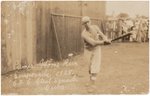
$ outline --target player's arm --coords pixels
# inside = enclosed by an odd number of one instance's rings
[[[98,26],[95,25],[95,27],[98,33],[103,39],[104,41],[107,40],[107,36],[104,35],[101,31]]]
[[[104,42],[110,44],[111,42],[112,41],[108,40],[107,36],[104,35],[101,31],[98,26],[95,25],[95,27],[99,35],[103,38]]]
[[[91,38],[84,32],[82,32],[82,38],[88,43],[93,46],[100,45],[104,44],[104,41],[97,41]]]

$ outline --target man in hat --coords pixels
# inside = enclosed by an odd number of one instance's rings
[[[83,24],[85,28],[82,33],[81,35],[85,43],[85,48],[91,52],[92,53],[91,56],[89,72],[90,74],[90,80],[91,80],[95,82],[97,73],[100,71],[101,57],[101,49],[100,45],[106,44],[110,44],[111,42],[112,41],[108,40],[106,36],[102,33],[98,27],[99,26],[93,25],[92,26],[91,21],[89,17],[87,16],[86,16],[82,18],[82,24]],[[103,40],[100,40],[99,37],[102,37]]]

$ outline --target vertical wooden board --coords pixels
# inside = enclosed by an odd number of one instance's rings
[[[76,49],[75,45],[76,45],[75,39],[76,35],[73,29],[77,30],[75,28],[76,25],[74,25],[75,23],[74,18],[71,18],[71,21],[73,21],[69,23],[71,23],[70,29],[71,27],[71,35],[70,35],[72,39],[72,43],[70,43],[71,45],[71,52],[72,52]]]
[[[32,12],[33,14],[32,8],[32,4],[31,6],[32,2],[31,2],[29,3],[28,4],[28,5],[26,9],[26,14],[27,16],[26,23],[27,21],[26,25],[27,23],[26,27],[27,31],[26,30],[27,34],[27,58],[28,64],[32,65],[30,64],[32,64],[33,56],[33,31],[34,33],[33,28],[33,22],[32,17],[33,19],[32,15],[33,17]]]
[[[52,48],[50,47],[52,42],[52,38],[50,38],[51,33],[52,35],[51,24],[52,24],[51,19],[51,2],[50,1],[46,3],[46,15],[47,17],[46,18],[48,22],[47,23],[46,25],[47,29],[46,27],[47,31],[47,43],[48,41],[47,46],[47,58],[50,59],[51,57],[51,55],[52,51],[51,53]]]
[[[78,25],[77,21],[78,20],[74,18],[73,21],[74,19],[74,24],[76,25],[72,26],[77,30],[74,31],[73,29],[74,37],[74,43],[73,47],[74,45],[73,49],[73,53],[76,54],[77,50],[77,40],[79,37],[78,36],[78,32],[76,31],[78,31],[77,27],[78,27],[77,23]]]
[[[70,41],[68,38],[68,31],[69,33],[68,28],[68,19],[69,18],[65,17],[65,24],[64,22],[65,26],[64,28],[65,32],[64,34],[65,34],[64,40],[65,46],[64,45],[65,52],[66,54],[64,55],[68,54],[69,53],[68,48],[68,41]]]
[[[74,40],[73,49],[72,47],[72,52],[75,53],[77,48],[77,41],[76,43],[77,35],[77,24],[76,26],[77,22],[76,23],[77,18],[76,21],[73,17],[74,24],[73,22],[72,28],[73,26],[75,30],[72,30],[72,31],[74,35],[73,40]]]
[[[46,51],[47,55],[47,59],[49,59],[53,56],[51,56],[52,52],[52,48],[51,45],[52,41],[51,34],[52,36],[52,31],[50,27],[51,27],[51,13],[50,15],[51,9],[50,10],[51,4],[50,3],[52,2],[47,2],[49,3],[45,3],[47,4],[46,7],[47,7],[46,10],[46,20],[48,21],[46,25],[46,30],[47,28],[46,35],[46,42],[47,42],[46,46],[47,44],[46,49],[47,47]]]
[[[6,64],[8,63],[7,56],[7,41],[6,43],[7,39],[6,41],[7,37],[6,39],[7,32],[6,34],[7,30],[7,26],[8,20],[6,18],[6,11],[7,13],[6,3],[3,1],[1,5],[1,61],[2,59],[1,64],[1,72],[2,74],[6,72],[7,70],[8,65]]]
[[[48,44],[47,40],[47,36],[48,28],[47,26],[49,23],[48,17],[47,14],[48,16],[47,11],[48,11],[47,8],[48,10],[47,6],[47,2],[45,2],[44,6],[45,4],[45,55],[44,53],[46,61],[48,59],[47,56],[47,44],[48,46],[47,42]]]
[[[62,41],[60,41],[62,36],[62,23],[59,22],[62,22],[61,20],[63,19],[58,17],[58,16],[54,16],[53,18],[54,18],[54,26],[55,26],[54,32],[55,31],[55,37],[56,37],[56,34],[58,38],[56,38],[59,41],[55,43],[57,47],[58,50],[58,56],[59,56],[59,54],[61,54],[62,53],[62,45],[61,45],[62,43],[61,43]],[[59,47],[60,47],[60,52],[59,52]],[[58,45],[58,44],[60,44]],[[59,27],[58,26],[59,26]],[[55,30],[56,30],[56,31]],[[60,46],[59,46],[60,45]]]
[[[42,45],[41,47],[41,9],[40,2],[36,2],[36,8],[37,6],[36,11],[36,34],[37,32],[36,37],[36,54],[37,52],[36,57],[36,61],[39,62],[42,58],[41,53],[42,55],[41,49]]]
[[[37,37],[38,41],[37,40],[38,46],[37,44],[38,47],[38,59],[36,60],[41,61],[43,58],[45,61],[46,57],[46,44],[45,39],[46,41],[45,35],[46,37],[45,32],[46,34],[45,29],[45,21],[46,23],[45,16],[45,11],[44,2],[40,2],[38,7],[39,7],[38,11],[39,10],[37,18],[38,19],[37,24],[38,22],[38,28],[39,26],[38,31],[38,35],[37,33],[38,39]]]
[[[28,62],[27,61],[27,35],[26,24],[27,26],[26,21],[27,18],[26,13],[26,7],[25,9],[23,6],[20,6],[21,9],[22,7],[24,8],[22,9],[24,10],[20,12],[21,16],[21,27],[20,25],[21,29],[21,66],[25,66]]]
[[[74,39],[74,35],[73,30],[74,29],[72,25],[74,25],[74,22],[72,17],[71,20],[73,22],[70,22],[70,34],[69,32],[70,36],[70,40],[73,42],[70,42],[69,46],[70,44],[70,52],[74,51],[73,50],[73,46],[75,45]]]
[[[15,53],[17,54],[16,57],[17,55],[16,60],[16,66],[19,70],[21,67],[21,15],[18,10],[16,10],[16,14],[15,14],[17,18],[16,19],[16,23],[15,21],[16,25],[16,30],[15,28],[16,32],[15,30],[16,34],[16,48],[17,52]],[[20,3],[18,2],[15,4],[17,5]]]
[[[51,53],[52,53],[51,50],[52,52],[52,47],[50,47],[52,42],[52,38],[50,38],[50,33],[51,35],[50,31],[51,32],[50,28],[51,24],[51,13],[50,15],[51,11],[51,8],[50,10],[51,6],[51,2],[47,2],[46,5],[47,3],[46,8],[46,14],[47,18],[46,16],[48,22],[47,22],[46,26],[47,32],[46,33],[47,39],[46,37],[47,47],[47,53],[46,51],[47,55],[47,59],[51,59],[52,58]]]
[[[53,26],[52,20],[52,16],[51,13],[49,18],[50,20],[50,30],[49,28],[50,38],[52,38],[48,40],[50,40],[50,52],[51,56],[50,54],[51,58],[54,58],[53,53],[54,53],[53,48],[54,50],[53,46],[54,48],[53,43],[56,43],[52,41],[54,40],[54,32],[52,28]],[[49,5],[50,13],[54,12],[53,11],[52,6],[52,2],[48,3],[51,5]]]
[[[55,49],[53,45],[55,43],[54,40],[55,40],[54,37],[53,22],[52,21],[52,16],[51,14],[50,20],[51,22],[49,35],[50,37],[48,38],[52,38],[48,40],[50,40],[50,46],[51,50],[50,48],[51,53],[51,57],[54,58],[55,58],[54,53],[54,49]]]
[[[51,55],[54,60],[56,57],[54,53],[55,51],[56,53],[56,48],[58,48],[53,45],[55,44],[56,46],[55,42],[56,43],[55,39],[54,30],[53,18],[52,14],[50,18],[51,19],[51,23],[50,28],[51,32],[50,30],[50,35],[49,35],[51,39],[50,46],[52,48],[51,51]]]
[[[53,41],[53,36],[54,38],[53,34],[52,25],[52,20],[51,19],[52,17],[50,13],[48,18],[49,18],[48,32],[47,39],[48,44],[47,49],[47,57],[49,58],[53,58],[53,44],[51,43],[55,43]],[[51,8],[50,11],[51,13]]]
[[[41,40],[41,44],[40,45],[42,46],[40,50],[41,54],[41,59],[46,59],[47,57],[47,28],[48,30],[47,26],[48,22],[49,22],[47,18],[47,10],[46,3],[48,2],[41,2],[41,38],[40,36]]]
[[[73,18],[69,18],[69,40],[72,41],[68,43],[69,45],[69,50],[70,48],[69,53],[72,53],[74,48],[75,43],[74,40],[75,35],[74,32],[76,29],[72,27],[74,26],[72,26],[74,23]]]
[[[74,50],[76,54],[78,51],[78,41],[80,37],[80,36],[79,32],[78,27],[82,25],[79,25],[79,23],[78,18],[75,19],[76,23],[75,21],[76,24],[75,29],[76,27],[75,36],[75,40],[76,44],[75,48],[77,49]]]
[[[7,54],[8,66],[6,70],[8,71],[6,72],[11,71],[13,70],[12,62],[13,64],[12,59],[12,45],[11,40],[12,42],[12,37],[10,32],[11,28],[11,23],[12,19],[10,14],[11,10],[10,6],[11,8],[11,4],[8,2],[6,2],[6,15],[5,13],[6,19],[7,19],[9,23],[7,24],[6,33],[6,45],[7,43],[6,48],[7,48],[6,51],[7,49]],[[8,14],[7,15],[7,13],[8,13]]]
[[[78,44],[77,51],[80,52],[81,52],[80,49],[82,47],[81,44],[82,40],[81,39],[81,28],[82,26],[80,18],[78,18],[78,29],[77,27],[78,31],[78,34],[79,38],[77,42],[78,42]]]
[[[55,26],[54,18],[53,17],[55,16],[52,16],[52,28],[53,32],[52,36],[53,40],[52,38],[53,42],[52,45],[53,53],[54,54],[52,54],[54,59],[57,60],[59,59],[59,54],[60,54],[58,50],[60,50],[58,48],[58,44],[56,39],[55,28],[56,24]]]
[[[55,35],[54,33],[55,38],[59,41],[53,44],[56,44],[58,51],[58,57],[60,53],[61,54],[62,54],[62,58],[64,56],[63,51],[63,45],[64,47],[63,42],[63,35],[64,37],[63,30],[63,18],[62,17],[54,16],[53,15],[55,30],[54,28]],[[57,39],[56,37],[57,34]],[[60,52],[59,51],[60,48]]]
[[[60,41],[63,41],[61,42],[62,44],[62,48],[61,46],[62,50],[63,57],[65,57],[66,53],[65,49],[66,50],[65,48],[66,44],[65,39],[66,35],[65,37],[65,17],[63,15],[62,20],[62,36],[61,34],[62,37]]]
[[[68,49],[67,53],[70,53],[70,42],[72,42],[72,39],[70,37],[70,18],[68,16],[67,21],[67,51]]]
[[[80,31],[79,30],[80,34],[80,42],[81,40],[80,45],[80,49],[79,47],[80,52],[83,52],[84,50],[84,43],[82,37],[81,38],[82,27],[80,27],[79,29]],[[81,23],[81,17],[80,20],[80,25],[82,26]]]
[[[79,26],[78,22],[78,18],[75,19],[76,23],[75,21],[76,25],[75,29],[76,27],[75,35],[76,33],[75,38],[76,45],[75,48],[77,49],[74,50],[76,54],[78,51],[78,42],[80,34],[79,36],[78,32],[78,28]]]
[[[76,38],[75,39],[76,43],[76,47],[75,52],[78,53],[79,49],[79,42],[81,42],[80,39],[80,31],[79,33],[80,29],[79,31],[80,26],[83,26],[79,24],[81,23],[80,22],[78,17],[76,20],[76,29],[75,27],[76,31]]]
[[[68,35],[67,39],[68,37],[67,48],[69,54],[70,52],[70,46],[71,48],[70,42],[73,43],[71,38],[70,37],[70,32],[71,34],[70,28],[71,30],[70,25],[70,21],[69,23],[70,19],[68,16],[67,23],[68,27],[67,25],[68,34],[67,37]]]
[[[46,31],[45,26],[47,24],[44,24],[48,21],[45,20],[45,4],[44,6],[45,2],[41,2],[41,12],[42,10],[41,15],[41,23],[40,21],[41,25],[41,51],[42,59],[44,59],[45,61],[46,57],[45,59],[46,55],[46,38],[45,40],[46,33],[45,35]]]
[[[33,25],[33,50],[32,48],[33,54],[33,62],[31,63],[35,64],[37,63],[36,60],[36,53],[37,55],[36,50],[36,34],[37,32],[36,27],[37,29],[36,22],[36,1],[35,1],[32,3],[33,9],[32,13],[33,11],[32,15]]]
[[[69,24],[68,25],[69,21],[69,18],[66,17],[65,20],[65,45],[66,43],[65,48],[66,51],[65,51],[67,55],[69,52],[68,48],[69,48],[68,44],[70,41],[68,37],[69,32],[68,28]]]
[[[10,32],[12,36],[12,42],[11,40],[12,46],[12,62],[13,70],[15,70],[17,66],[16,64],[17,62],[17,50],[16,37],[17,39],[16,34],[17,34],[16,29],[17,25],[16,27],[16,20],[17,22],[16,15],[17,14],[16,10],[12,7],[16,5],[16,3],[14,2],[10,2],[11,4],[11,14],[10,12],[12,20],[11,21],[11,27]]]
[[[68,21],[70,21],[69,17],[67,17],[67,21],[65,22],[67,22],[66,27],[67,32],[66,30],[67,34],[67,39],[66,44],[67,48],[66,51],[67,49],[67,54],[70,53],[70,45],[69,45],[71,41],[72,43],[72,38],[70,41],[70,30],[69,25],[70,27],[70,22]]]
[[[31,9],[30,13],[31,15],[31,19],[32,23],[31,21],[32,26],[31,24],[32,28],[31,27],[32,31],[31,29],[32,34],[31,38],[32,42],[31,47],[32,45],[31,49],[31,53],[32,55],[30,64],[31,63],[32,64],[36,63],[34,61],[35,52],[34,54],[35,46],[34,48],[35,44],[35,36],[34,35],[36,31],[35,30],[35,14],[34,5],[35,7],[34,3],[36,2],[32,1],[31,5],[30,3]]]
[[[79,24],[78,17],[76,20],[76,25],[77,23],[76,28],[76,33],[75,31],[76,36],[75,40],[76,42],[76,46],[75,53],[79,52],[78,51],[78,47],[79,43],[78,41],[80,38],[79,29],[78,31],[79,26],[82,26],[80,25]]]
[[[42,41],[42,31],[41,33],[42,27],[42,21],[41,23],[42,19],[42,6],[41,2],[38,2],[37,5],[38,5],[37,8],[37,17],[36,15],[37,20],[36,25],[37,23],[37,60],[38,62],[42,60],[42,46],[43,48],[42,44],[41,39]]]
[[[24,51],[22,48],[22,41],[23,43],[22,36],[22,30],[25,30],[23,29],[22,28],[23,24],[22,20],[23,18],[21,17],[23,17],[20,11],[19,10],[18,8],[17,13],[18,18],[16,19],[18,19],[17,24],[17,31],[18,31],[17,35],[18,47],[17,45],[18,49],[18,58],[17,56],[18,62],[18,68],[21,68],[22,66],[22,54],[23,56],[22,51]],[[18,2],[18,6],[20,3],[22,2]]]
[[[65,44],[64,41],[64,34],[65,36],[64,31],[64,17],[58,17],[57,15],[56,21],[57,25],[56,28],[56,32],[58,36],[58,42],[60,46],[60,53],[58,54],[61,54],[62,58],[66,58],[63,56],[65,56],[64,49]],[[59,47],[59,46],[58,45],[58,47]]]
[[[38,42],[37,44],[38,38],[37,40],[38,36],[37,33],[38,34],[38,22],[37,24],[38,20],[37,22],[38,18],[37,20],[38,14],[38,7],[37,9],[38,5],[38,3],[39,2],[35,1],[35,10],[34,8],[35,12],[35,33],[37,34],[34,34],[35,36],[35,51],[34,51],[36,54],[35,61],[38,62],[37,60],[38,58],[38,52],[37,54],[38,50]]]
[[[44,25],[43,26],[43,30],[45,30],[44,33],[44,43],[45,45],[44,48],[45,46],[44,51],[44,57],[46,61],[47,59],[47,37],[46,39],[47,35],[47,27],[46,27],[48,22],[47,17],[47,8],[46,4],[47,6],[46,2],[43,2],[42,6],[43,4],[43,12],[44,16],[43,17],[43,21]]]
[[[36,44],[37,48],[36,46],[37,50],[37,62],[39,62],[40,61],[42,57],[41,50],[42,45],[41,44],[41,19],[42,17],[41,16],[42,12],[41,14],[42,9],[41,11],[41,6],[40,2],[37,2],[37,7],[36,12],[37,10],[36,23],[37,28],[36,26],[37,29],[37,33],[36,38],[37,36],[36,40],[37,38]]]
[[[78,51],[79,52],[83,52],[84,48],[83,40],[82,39],[81,34],[83,30],[83,27],[81,19],[83,18],[78,18],[79,20],[79,25],[81,26],[78,27],[80,38],[78,41],[79,42]],[[81,9],[82,11],[82,8]]]

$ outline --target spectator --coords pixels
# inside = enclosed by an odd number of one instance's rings
[[[130,42],[136,41],[137,31],[137,30],[135,26],[133,26],[132,25],[131,30],[130,32],[133,34],[130,36]]]

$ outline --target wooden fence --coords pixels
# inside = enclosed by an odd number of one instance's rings
[[[2,42],[1,40],[2,46],[2,73],[5,73],[13,70],[18,69],[25,65],[32,64],[36,61],[36,50],[35,52],[36,46],[35,41],[36,33],[35,35],[36,27],[36,21],[34,12],[36,9],[34,3],[18,2],[2,2],[2,7],[1,5],[2,11],[2,23],[1,27],[2,35]]]
[[[35,64],[43,60],[53,59],[58,60],[62,59],[67,58],[67,57],[69,53],[78,54],[82,52],[83,52],[83,43],[80,34],[83,29],[81,23],[82,11],[84,11],[81,6],[81,2],[66,2],[67,5],[71,8],[73,9],[68,9],[68,7],[64,7],[63,8],[64,4],[60,2],[13,2],[7,1],[9,2],[2,2],[2,22],[1,29],[2,37],[1,41],[2,47],[2,74],[11,71],[22,68],[24,66]],[[103,31],[103,25],[102,20],[94,19],[92,19],[92,20],[94,24],[98,24],[102,29]],[[72,6],[72,3],[74,4],[76,8],[73,7]],[[51,14],[53,13],[60,13],[58,14]],[[65,15],[58,15],[61,14],[64,13]],[[74,16],[69,15],[73,13]],[[59,8],[61,7],[62,9]],[[71,11],[73,10],[74,12]]]

